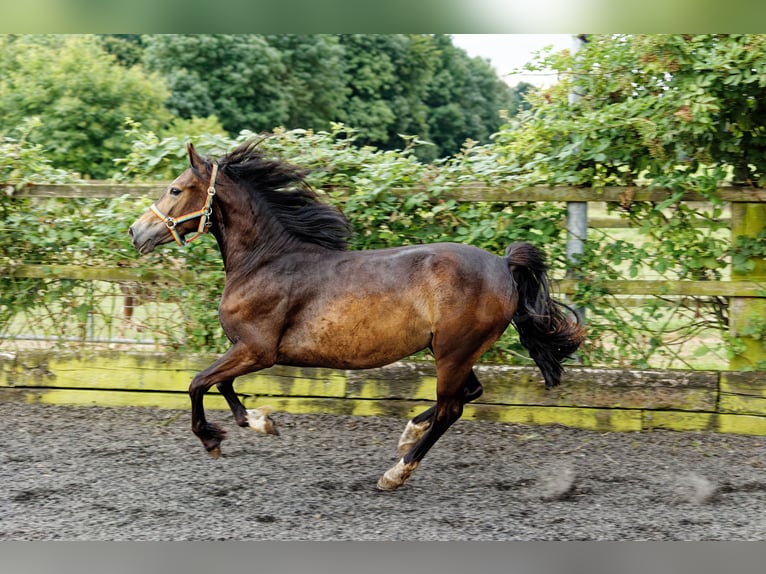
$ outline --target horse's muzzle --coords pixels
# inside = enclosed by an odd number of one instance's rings
[[[133,245],[142,255],[151,252],[157,245],[156,234],[150,225],[148,225],[139,218],[134,224],[129,227],[128,232]]]

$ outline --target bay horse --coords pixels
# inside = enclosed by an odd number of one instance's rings
[[[543,376],[547,388],[559,385],[563,360],[576,351],[585,333],[563,304],[551,298],[543,253],[529,243],[512,243],[502,257],[463,243],[440,243],[361,251],[346,250],[352,227],[339,209],[323,203],[304,180],[304,170],[264,153],[254,140],[241,145],[216,160],[199,155],[192,144],[187,145],[189,165],[129,229],[133,244],[142,255],[175,240],[180,246],[210,230],[219,245],[226,276],[218,317],[231,346],[217,361],[194,377],[190,385],[192,429],[211,456],[218,458],[225,430],[205,418],[203,396],[214,384],[224,396],[239,426],[278,435],[268,413],[245,409],[233,389],[234,378],[275,365],[345,369],[365,369],[383,366],[427,348],[436,360],[436,404],[408,422],[398,442],[399,461],[378,480],[378,488],[391,491],[403,485],[435,442],[462,414],[464,405],[483,394],[472,366],[512,323]]]

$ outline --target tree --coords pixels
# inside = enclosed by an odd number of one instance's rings
[[[402,134],[432,141],[438,145],[417,151],[425,160],[457,152],[467,137],[484,142],[500,125],[499,111],[515,106],[510,89],[500,80],[485,60],[468,58],[464,51],[454,47],[449,36],[404,34],[284,35],[147,35],[138,42],[132,37],[110,37],[108,45],[127,62],[138,44],[145,46],[143,62],[149,69],[162,73],[172,93],[166,106],[181,118],[216,116],[232,136],[242,130],[265,131],[278,127],[328,130],[331,122],[342,122],[357,129],[359,143],[389,149],[403,147]]]
[[[182,118],[216,116],[227,131],[236,133],[243,129],[262,131],[286,124],[289,119],[289,102],[283,81],[286,69],[279,50],[271,46],[265,37],[256,35],[188,35],[175,34],[171,35],[148,35],[144,37],[146,46],[143,60],[146,67],[163,75],[171,92],[166,104],[173,113]]]
[[[403,144],[402,135],[418,136],[422,139],[429,139],[427,119],[428,109],[424,101],[431,80],[435,62],[436,50],[430,37],[425,35],[357,35],[341,35],[340,41],[345,50],[346,75],[348,79],[349,95],[344,111],[343,121],[349,125],[359,129],[361,143],[373,145],[382,149],[402,148]]]
[[[32,118],[41,118],[27,134],[30,143],[41,144],[55,166],[102,178],[111,174],[113,158],[126,153],[130,146],[123,133],[123,125],[127,117],[137,120],[150,129],[158,127],[171,118],[163,106],[167,93],[160,78],[146,74],[138,67],[128,69],[115,64],[114,57],[104,52],[93,36],[2,36],[0,40],[0,132],[8,133]]]
[[[425,101],[429,109],[428,118],[428,128],[430,137],[443,155],[453,154],[459,151],[464,142],[468,139],[486,143],[488,139],[501,125],[500,110],[507,110],[512,106],[511,90],[497,75],[486,60],[479,58],[469,58],[464,50],[453,45],[448,35],[436,35],[433,39],[439,54],[434,74]]]
[[[348,79],[343,61],[344,51],[335,35],[305,35],[281,34],[266,36],[267,43],[280,52],[283,72],[280,81],[288,106],[287,117],[282,127],[310,129],[328,129],[331,121],[338,121],[342,113],[342,108],[346,101]]]
[[[345,74],[348,79],[348,96],[341,119],[347,124],[359,130],[361,143],[385,147],[389,140],[389,129],[396,121],[396,114],[385,94],[386,87],[396,83],[395,67],[388,53],[395,48],[395,44],[403,42],[402,36],[366,35],[341,35],[340,42],[344,49]]]

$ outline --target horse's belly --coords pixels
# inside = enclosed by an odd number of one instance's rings
[[[362,369],[382,366],[403,358],[428,346],[431,341],[431,326],[418,308],[399,305],[378,306],[372,300],[357,304],[337,305],[327,312],[308,317],[286,332],[279,345],[278,363],[306,366],[321,366],[333,368]]]

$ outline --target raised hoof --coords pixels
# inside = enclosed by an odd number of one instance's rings
[[[263,406],[258,408],[247,411],[247,417],[248,427],[257,432],[266,434],[279,435],[276,425],[272,418],[267,415],[272,411],[271,407]]]
[[[393,467],[384,473],[378,481],[377,484],[377,488],[384,491],[390,491],[395,490],[404,484],[404,483],[411,475],[417,467],[418,463],[416,462],[405,464],[402,458],[394,467]]]
[[[425,421],[419,424],[409,421],[406,426],[398,442],[398,452],[401,457],[404,457],[418,441],[428,429],[430,426],[430,421]]]

